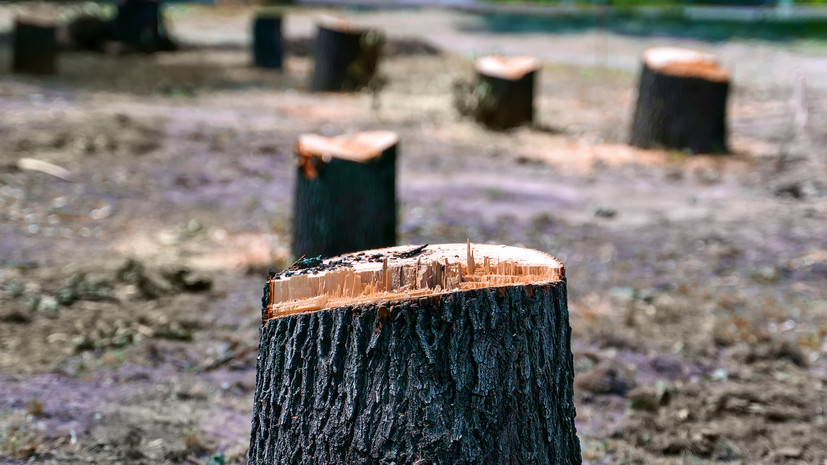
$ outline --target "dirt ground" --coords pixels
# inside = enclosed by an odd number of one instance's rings
[[[478,19],[444,11],[348,13],[357,23],[383,25],[394,49],[381,65],[388,84],[378,95],[309,94],[306,89],[313,62],[301,53],[289,56],[284,74],[252,69],[248,52],[249,10],[176,7],[169,10],[172,31],[184,44],[182,51],[152,55],[63,54],[58,77],[33,78],[10,75],[8,40],[0,50],[0,463],[242,463],[248,446],[261,288],[268,269],[290,264],[289,242],[294,140],[302,131],[329,134],[368,129],[392,129],[401,135],[398,183],[400,243],[493,242],[528,246],[552,253],[567,265],[576,375],[577,426],[585,464],[772,463],[827,464],[827,50],[822,43],[727,42],[718,44],[602,34],[598,32],[502,34],[486,32]],[[686,45],[718,53],[735,74],[729,117],[733,155],[716,157],[626,147],[635,95],[637,56],[644,47],[665,43]],[[459,117],[451,106],[454,81],[469,78],[473,55],[486,51],[535,54],[546,60],[539,80],[538,125],[509,132],[489,132]],[[295,45],[311,34],[314,11],[295,11],[288,20],[287,33]],[[20,158],[36,158],[66,168],[65,179],[18,167]],[[12,8],[0,8],[0,34],[9,31]]]

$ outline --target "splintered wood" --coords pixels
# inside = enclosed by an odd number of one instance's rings
[[[414,247],[404,246],[362,252],[324,260],[319,269],[296,270],[289,277],[286,272],[269,280],[270,310],[263,316],[265,320],[298,313],[370,302],[386,302],[469,289],[535,283],[555,282],[563,278],[563,266],[549,255],[531,249],[484,244],[450,244],[429,246],[413,256],[405,255]]]

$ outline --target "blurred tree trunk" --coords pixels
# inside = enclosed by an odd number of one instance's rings
[[[57,73],[57,64],[58,50],[56,32],[56,22],[39,18],[30,18],[23,15],[15,19],[14,26],[12,69],[18,73],[41,74],[45,75]]]
[[[264,68],[277,69],[282,69],[283,53],[284,47],[282,33],[282,17],[271,15],[261,15],[255,18],[253,26],[253,56],[255,66]]]
[[[376,74],[383,41],[379,33],[373,30],[354,29],[342,21],[334,22],[329,21],[318,25],[318,33],[314,51],[315,55],[315,64],[311,87],[315,91],[354,91],[366,86]]]
[[[294,201],[293,236],[292,252],[295,257],[330,257],[353,251],[391,246],[396,242],[396,217],[397,213],[395,189],[397,146],[395,142],[375,157],[362,161],[328,157],[321,153],[314,154],[300,153]]]
[[[533,123],[534,115],[533,100],[534,94],[535,72],[531,72],[515,80],[478,73],[478,81],[474,91],[477,96],[477,105],[474,114],[477,121],[485,126],[496,129],[506,129]]]
[[[118,7],[117,13],[111,24],[113,38],[124,43],[128,48],[147,53],[176,50],[176,46],[168,36],[161,12],[161,4],[155,0],[124,0]]]
[[[680,73],[663,71],[655,68],[644,60],[639,83],[639,94],[634,114],[631,139],[632,145],[644,148],[662,148],[682,150],[688,150],[694,153],[727,153],[726,109],[729,87],[729,80],[722,77],[709,78],[701,74],[696,74],[690,69]]]

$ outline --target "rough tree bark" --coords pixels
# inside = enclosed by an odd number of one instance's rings
[[[300,136],[296,146],[298,170],[294,202],[293,235],[293,256],[298,257],[333,256],[354,251],[395,245],[396,209],[395,178],[398,137],[390,131],[373,131],[329,138],[311,134]]]
[[[727,72],[717,64],[714,56],[691,50],[667,47],[660,47],[644,51],[638,98],[633,120],[631,144],[643,148],[661,147],[671,149],[688,150],[694,153],[727,153],[726,107],[729,88],[729,77]]]
[[[113,38],[134,50],[147,53],[175,50],[177,47],[168,35],[162,16],[160,2],[156,0],[124,0],[118,7],[117,13],[111,24]]]
[[[253,53],[254,65],[258,67],[282,70],[283,52],[284,49],[282,31],[282,17],[278,15],[268,14],[261,14],[255,18],[253,25]]]
[[[378,31],[355,28],[344,20],[333,18],[323,18],[318,25],[318,33],[315,45],[315,65],[311,85],[311,89],[315,91],[354,91],[368,85],[376,73],[383,40]]]
[[[37,15],[22,15],[17,17],[14,24],[13,51],[12,67],[15,72],[20,73],[41,74],[45,75],[57,73],[58,46],[56,33],[57,29],[57,19],[48,14],[39,14]]]
[[[508,129],[524,124],[532,124],[534,117],[534,108],[533,104],[536,75],[540,65],[539,61],[532,57],[519,56],[513,57],[488,56],[477,59],[474,65],[477,73],[477,83],[472,89],[471,105],[466,112],[472,114],[478,122],[492,129]]]
[[[399,247],[339,257],[313,267],[283,272],[265,286],[250,450],[247,464],[545,464],[581,464],[579,444],[574,425],[573,370],[564,274],[561,264],[543,253],[514,247],[474,244],[467,264],[465,243],[424,248]],[[321,289],[340,289],[336,295],[326,295]]]

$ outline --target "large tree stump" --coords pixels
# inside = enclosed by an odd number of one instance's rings
[[[160,1],[156,0],[125,0],[118,5],[117,13],[111,24],[113,38],[134,50],[147,53],[176,50],[176,46],[169,36],[163,20]]]
[[[300,136],[296,146],[298,169],[294,203],[293,234],[293,253],[295,257],[328,257],[354,251],[395,245],[396,236],[395,230],[396,222],[395,171],[398,138],[395,133],[387,131],[373,131],[329,138],[310,134]]]
[[[485,56],[476,60],[475,66],[477,81],[472,91],[470,112],[478,122],[493,129],[508,129],[524,124],[532,124],[534,117],[534,108],[533,101],[536,76],[541,63],[533,57],[521,56],[508,57],[496,56]]]
[[[14,28],[12,68],[14,72],[46,75],[57,73],[58,46],[57,41],[57,16],[48,13],[23,14],[15,18]]]
[[[315,65],[310,89],[316,91],[354,91],[366,86],[376,74],[383,40],[378,31],[357,28],[342,19],[325,17],[317,25],[318,33],[315,45]]]
[[[573,368],[563,266],[549,255],[528,249],[491,245],[454,244],[422,247],[396,247],[348,255],[320,262],[302,263],[270,279],[265,289],[248,464],[522,464],[565,465],[581,463],[573,400]]]
[[[282,18],[280,15],[268,14],[261,14],[254,19],[253,28],[253,53],[254,65],[258,67],[281,70],[282,66],[284,45],[283,46],[282,25]]]
[[[638,98],[632,129],[631,144],[643,148],[661,147],[671,149],[688,150],[695,153],[718,153],[727,151],[726,106],[729,87],[729,75],[717,62],[714,56],[691,50],[668,47],[658,47],[644,51]]]

